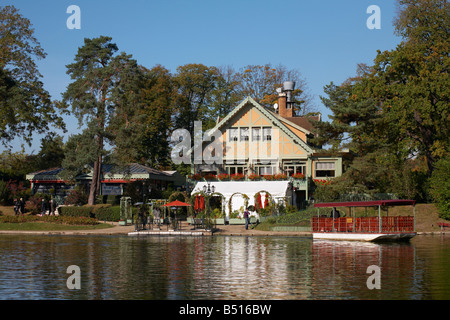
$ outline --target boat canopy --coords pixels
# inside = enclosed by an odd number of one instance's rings
[[[411,205],[415,205],[415,200],[374,200],[372,201],[365,201],[343,202],[336,202],[320,203],[316,203],[315,202],[314,207],[318,208],[323,207],[361,207],[384,206],[394,206]]]

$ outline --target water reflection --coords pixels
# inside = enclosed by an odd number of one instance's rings
[[[270,238],[256,237],[152,237],[138,238],[122,236],[10,236],[0,236],[0,292],[2,299],[231,299],[236,300],[259,299],[449,299],[450,242],[448,237],[417,237],[411,243],[377,244],[354,242],[315,241],[307,238],[283,237]],[[66,281],[69,276],[66,272],[68,265],[78,265],[81,270],[81,290],[67,290]],[[371,264],[381,267],[381,289],[368,290],[366,283],[368,278],[367,269]]]

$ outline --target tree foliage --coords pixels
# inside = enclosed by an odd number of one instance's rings
[[[400,0],[399,5],[399,14],[394,24],[397,32],[404,39],[394,50],[378,52],[373,66],[359,65],[357,75],[338,86],[332,83],[324,88],[327,97],[322,98],[323,103],[332,111],[331,122],[315,123],[316,137],[313,141],[318,145],[329,144],[333,152],[347,146],[356,156],[342,178],[350,192],[395,192],[398,196],[424,200],[428,199],[427,180],[432,174],[437,161],[448,154],[450,134],[448,124],[450,111],[449,104],[448,50],[449,46],[449,6],[446,0]]]
[[[88,142],[91,137],[91,142],[95,147],[89,148],[89,154],[74,153],[74,163],[79,162],[78,156],[84,157],[84,161],[93,160],[93,176],[89,196],[89,204],[94,204],[100,189],[100,181],[102,166],[102,159],[105,154],[105,143],[107,142],[114,146],[115,138],[115,132],[108,127],[115,117],[127,116],[131,111],[137,98],[136,86],[138,82],[139,71],[136,61],[124,53],[115,55],[118,50],[117,46],[110,37],[101,36],[93,39],[85,39],[84,46],[79,48],[73,63],[67,66],[67,71],[72,80],[63,96],[64,102],[71,105],[73,114],[77,117],[80,125],[86,125],[83,134],[76,137],[77,147]]]
[[[14,6],[0,7],[0,119],[0,142],[6,147],[17,136],[30,144],[34,133],[49,133],[51,126],[65,130],[65,124],[57,112],[59,106],[51,101],[50,94],[45,90],[41,80],[42,76],[37,67],[35,60],[45,59],[46,55],[36,38],[30,21],[22,16]]]

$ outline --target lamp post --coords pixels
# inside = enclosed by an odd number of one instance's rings
[[[203,187],[203,192],[207,195],[209,196],[210,195],[215,192],[215,186],[211,186],[210,182],[207,182],[207,187],[205,184]]]
[[[207,197],[209,212],[207,213],[208,215],[208,224],[209,224],[211,219],[210,218],[210,204],[209,202],[211,198],[211,196],[215,191],[215,187],[213,184],[212,187],[210,182],[207,182],[207,187],[205,184],[203,187],[203,191]]]

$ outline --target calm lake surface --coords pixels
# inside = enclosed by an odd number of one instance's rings
[[[352,242],[314,241],[308,238],[290,237],[239,237],[233,236],[195,237],[141,237],[115,236],[40,236],[0,235],[0,299],[20,299],[24,300],[51,299],[89,300],[94,299],[178,299],[238,300],[259,299],[394,299],[411,300],[450,299],[450,235],[417,236],[407,243],[376,244]],[[67,281],[72,274],[66,271],[71,264],[80,267],[81,290],[68,290]],[[380,267],[380,289],[368,289],[367,282],[372,273],[367,273],[367,268],[372,265]]]

